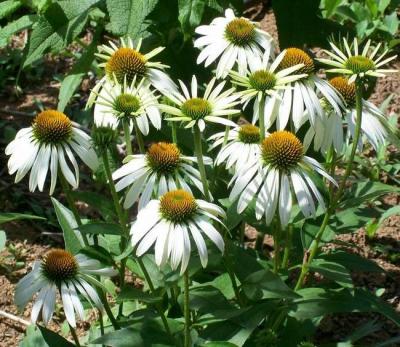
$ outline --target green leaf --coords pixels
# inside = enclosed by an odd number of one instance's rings
[[[78,227],[79,231],[85,234],[103,234],[118,235],[122,235],[123,233],[121,226],[119,224],[111,223],[95,222],[93,223],[89,223],[82,225]]]
[[[378,13],[378,4],[376,0],[366,0],[365,2],[368,8],[371,13],[373,18],[377,17]]]
[[[353,288],[353,284],[352,279],[350,273],[346,268],[346,267],[340,264],[334,262],[330,262],[322,259],[314,259],[310,265],[310,270],[322,274],[323,276],[336,282],[343,287]]]
[[[190,38],[194,30],[194,28],[200,24],[205,8],[206,0],[178,0],[178,5],[179,13],[178,18],[181,24],[182,30],[186,39]]]
[[[399,20],[396,12],[394,12],[389,15],[387,15],[383,18],[383,22],[384,27],[380,26],[380,29],[384,30],[388,32],[393,35],[394,35],[398,32],[399,24]]]
[[[328,47],[328,37],[332,34],[339,35],[340,32],[343,36],[348,31],[344,27],[337,23],[327,19],[322,18],[321,11],[319,7],[320,1],[310,0],[281,0],[271,2],[276,19],[279,38],[279,44],[282,49],[290,46],[301,47],[305,44],[312,46]]]
[[[327,17],[331,17],[331,16],[339,5],[344,1],[342,0],[325,0],[325,10],[327,11],[326,16]]]
[[[175,346],[168,335],[166,334],[161,326],[161,323],[154,320],[147,319],[146,321],[139,322],[133,327],[126,328],[109,333],[106,334],[99,338],[90,342],[92,343],[105,345],[113,347],[145,347],[156,346],[158,347]]]
[[[16,213],[0,213],[0,224],[5,223],[16,220],[27,219],[41,220],[45,220],[45,218],[33,215],[28,214]]]
[[[289,287],[286,284],[278,275],[266,269],[262,270],[254,273],[247,277],[242,283],[242,287],[247,297],[253,300],[269,299],[274,298],[298,298],[299,296]]]
[[[347,192],[344,199],[339,206],[342,208],[347,208],[355,206],[359,206],[364,203],[368,202],[369,203],[374,200],[385,194],[392,193],[400,192],[400,188],[390,185],[379,182],[375,182],[366,180],[356,182]]]
[[[7,25],[0,29],[0,47],[3,47],[7,45],[10,37],[18,32],[31,27],[37,18],[37,16],[35,15],[26,15],[21,17],[16,20],[9,23]]]
[[[59,202],[59,201],[52,197],[51,200],[53,204],[59,224],[62,230],[65,244],[65,248],[73,254],[77,254],[83,246],[82,238],[77,229],[78,225],[74,217],[72,212]]]
[[[21,1],[15,0],[7,0],[1,2],[0,11],[0,19],[4,18],[8,16],[14,12],[22,5]]]
[[[205,344],[201,345],[201,347],[235,347],[239,346],[230,342],[218,341],[211,341],[213,342],[208,342]]]
[[[79,86],[83,78],[87,73],[94,59],[99,37],[99,32],[102,31],[98,29],[91,43],[85,50],[81,57],[77,60],[68,76],[65,77],[61,84],[58,98],[59,100],[57,108],[59,111],[63,112],[66,106],[73,95],[75,91]]]
[[[391,1],[392,0],[379,0],[378,3],[378,8],[381,13],[384,13],[387,7],[390,5]]]
[[[2,251],[5,247],[6,241],[7,237],[6,239],[6,234],[4,230],[0,230],[0,251]]]
[[[76,38],[85,26],[90,8],[101,0],[62,0],[52,3],[34,26],[27,48],[26,58],[23,64],[23,68],[31,64],[38,59],[42,57],[47,50],[57,51],[69,44]]]
[[[108,28],[113,34],[120,36],[129,36],[133,39],[136,39],[142,36],[149,24],[145,23],[146,18],[156,6],[158,0],[143,0],[139,1],[123,0],[106,0],[107,7],[110,17],[110,24]]]
[[[351,291],[347,289],[337,290],[328,290],[321,288],[305,288],[297,292],[303,297],[294,301],[294,305],[290,315],[298,319],[313,319],[317,317],[321,317],[327,314],[349,312],[376,312],[380,313],[400,326],[400,315],[388,304],[366,290],[358,289]]]
[[[117,298],[116,297],[117,302],[131,301],[138,300],[148,304],[157,303],[161,301],[162,299],[163,298],[152,293],[146,292],[140,289],[136,288],[132,286],[126,286],[124,287],[123,287]]]
[[[53,346],[62,347],[74,347],[75,345],[71,343],[61,336],[46,328],[41,326],[30,325],[27,329],[25,338],[23,340],[20,344],[20,347],[55,347]]]
[[[92,192],[74,191],[73,190],[72,194],[75,199],[86,203],[97,210],[106,221],[113,222],[115,215],[115,211],[113,203],[111,199],[104,195]]]
[[[320,214],[315,220],[309,219],[305,221],[301,228],[300,235],[302,243],[304,249],[309,249],[314,239],[320,228],[324,216]],[[330,241],[335,238],[335,234],[329,225],[328,225],[325,230],[321,241],[326,243]]]
[[[322,254],[318,257],[325,260],[325,261],[338,263],[352,271],[377,272],[383,272],[384,270],[374,262],[368,259],[366,259],[354,253],[344,252],[346,251],[335,250],[328,254]]]
[[[342,5],[344,6],[339,6],[335,11],[346,19],[350,20],[354,22],[358,22],[359,20],[359,19],[356,13],[347,5]]]

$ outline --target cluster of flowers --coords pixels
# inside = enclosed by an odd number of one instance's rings
[[[343,39],[343,52],[337,45],[331,44],[333,52],[325,51],[331,59],[316,59],[332,68],[326,71],[338,75],[328,81],[318,76],[314,59],[306,52],[297,48],[287,48],[275,56],[276,49],[272,37],[248,19],[235,17],[229,8],[223,17],[214,19],[211,24],[198,27],[195,32],[200,35],[193,44],[202,50],[196,63],[208,65],[216,63],[215,77],[204,88],[199,88],[196,76],[192,78],[190,87],[179,81],[180,89],[165,72],[166,65],[151,60],[164,49],[159,47],[146,54],[141,53],[141,39],[135,47],[131,39],[120,39],[120,47],[112,42],[99,48],[98,57],[103,60],[105,75],[92,90],[87,106],[94,107],[94,121],[97,131],[124,131],[127,155],[122,166],[112,174],[117,192],[125,191],[123,205],[126,210],[138,201],[138,216],[131,226],[131,242],[139,258],[154,245],[155,261],[161,267],[168,261],[172,268],[184,273],[188,266],[193,240],[204,268],[207,263],[207,249],[204,234],[223,252],[225,243],[216,225],[223,225],[225,211],[213,201],[209,190],[205,166],[224,164],[233,176],[229,184],[231,201],[237,201],[237,211],[241,214],[253,200],[257,219],[264,217],[268,225],[276,215],[283,227],[288,224],[295,199],[305,217],[315,216],[318,207],[325,209],[324,199],[315,182],[316,172],[332,183],[337,183],[314,158],[304,155],[310,146],[324,155],[329,151],[342,153],[345,141],[354,136],[356,117],[356,83],[366,76],[379,77],[390,71],[381,67],[395,57],[385,59],[386,51],[378,57],[379,45],[373,49],[368,41],[361,52],[356,39],[351,46]],[[30,171],[29,189],[42,191],[49,171],[51,176],[50,195],[54,192],[58,177],[76,189],[79,181],[79,170],[74,153],[94,171],[100,165],[91,138],[64,114],[53,110],[46,110],[37,115],[31,127],[21,130],[6,149],[10,174],[16,173],[16,183]],[[43,320],[48,323],[52,315],[57,287],[60,291],[68,323],[75,325],[74,311],[82,318],[83,310],[77,292],[100,308],[102,303],[92,285],[101,286],[93,275],[112,275],[113,271],[81,255],[74,256],[64,250],[54,250],[18,284],[16,302],[23,307],[36,291],[40,290],[31,316],[35,322],[41,308]],[[149,132],[150,125],[159,130],[167,122],[190,128],[194,134],[195,156],[183,155],[176,143],[153,143],[146,152],[143,139]],[[362,100],[362,132],[375,149],[392,135],[392,130],[379,109],[367,100]],[[214,159],[203,156],[201,141],[203,133],[209,123],[223,124],[226,129],[209,137],[210,151],[220,148]],[[252,123],[246,123],[242,118],[240,126],[231,119],[249,105],[253,108]],[[131,139],[133,129],[141,154],[132,154]],[[305,128],[304,142],[296,135]],[[233,83],[231,88],[225,89],[226,83]],[[194,199],[200,192],[204,199]],[[161,94],[166,102],[159,102]]]

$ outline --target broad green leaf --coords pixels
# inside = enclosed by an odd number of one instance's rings
[[[345,18],[355,22],[359,22],[357,21],[359,20],[357,14],[347,5],[342,5],[344,6],[339,6],[336,10],[336,12]]]
[[[62,0],[52,3],[34,26],[27,48],[27,52],[23,67],[28,66],[38,59],[42,57],[47,50],[57,51],[69,44],[76,38],[85,26],[90,8],[101,0]]]
[[[343,0],[325,0],[325,10],[327,11],[326,15],[329,19],[339,5],[342,4]]]
[[[30,325],[27,329],[25,338],[23,340],[20,344],[20,347],[55,347],[53,346],[62,347],[74,347],[75,345],[56,333],[41,326]]]
[[[149,25],[145,22],[146,18],[151,12],[157,4],[158,0],[143,0],[139,1],[125,0],[106,0],[107,7],[110,18],[110,24],[108,29],[114,34],[120,36],[129,36],[133,39],[136,39],[142,36],[148,26]]]
[[[338,263],[350,270],[353,271],[378,272],[383,272],[384,270],[374,262],[368,259],[362,257],[356,254],[338,250],[335,250],[328,254],[322,254],[318,256],[326,261]]]
[[[126,328],[109,333],[108,333],[90,343],[106,345],[112,347],[133,347],[156,346],[158,347],[175,346],[168,335],[164,331],[160,323],[150,319],[140,322],[133,327]]]
[[[385,194],[392,193],[400,192],[400,188],[390,185],[379,182],[367,181],[359,181],[346,191],[345,196],[343,200],[340,205],[341,208],[347,208],[355,206],[359,206],[364,203],[368,202],[369,203],[374,200]]]
[[[0,252],[5,248],[6,240],[6,234],[4,230],[0,230]]]
[[[22,5],[21,1],[15,0],[5,0],[7,1],[2,1],[0,5],[0,19],[6,17],[14,12]]]
[[[60,226],[62,230],[65,244],[65,248],[73,254],[77,254],[83,246],[82,238],[77,229],[78,225],[74,217],[72,212],[59,202],[59,201],[52,197],[51,199]]]
[[[276,19],[279,39],[279,44],[282,49],[290,46],[301,47],[305,44],[312,46],[328,47],[328,37],[332,34],[339,35],[340,32],[343,36],[346,31],[343,26],[330,20],[322,18],[321,11],[319,7],[319,1],[311,0],[281,0],[271,2]]]
[[[102,30],[98,28],[95,34],[91,43],[85,50],[81,57],[77,60],[68,76],[65,77],[61,84],[58,100],[59,98],[57,109],[62,112],[63,112],[70,99],[73,95],[75,91],[81,83],[83,77],[87,74],[94,59],[97,47],[99,36]]]
[[[89,223],[82,225],[78,227],[79,231],[85,234],[103,234],[118,235],[122,235],[123,232],[121,226],[118,224],[112,223],[92,222],[94,223]]]
[[[274,298],[298,298],[299,296],[289,287],[286,284],[278,275],[267,269],[263,269],[252,274],[245,279],[242,283],[242,287],[247,297],[253,300],[269,299]]]
[[[391,1],[392,0],[379,0],[378,3],[378,8],[381,13],[385,13],[384,12],[389,5],[390,5]]]
[[[27,219],[41,220],[45,220],[45,218],[28,214],[16,213],[0,213],[0,224],[5,223],[16,220]]]
[[[21,17],[16,20],[9,23],[7,25],[0,29],[0,47],[3,47],[7,45],[10,37],[18,32],[31,27],[37,18],[37,16],[35,15],[26,15]]]
[[[323,276],[336,282],[343,287],[347,287],[351,288],[353,285],[352,279],[350,273],[346,268],[346,267],[340,264],[334,262],[330,262],[322,259],[314,259],[310,266],[309,266],[311,271],[317,272],[323,275]]]
[[[205,8],[206,0],[178,0],[178,5],[179,13],[178,18],[181,24],[182,30],[186,39],[190,37],[195,27],[199,25],[201,21]]]
[[[119,294],[116,299],[118,303],[119,302],[138,300],[149,304],[156,303],[160,302],[162,299],[162,297],[156,295],[148,292],[144,292],[143,290],[136,288],[132,286],[127,286],[122,288],[120,293]]]
[[[305,221],[301,228],[300,235],[302,243],[304,249],[308,249],[311,245],[320,228],[324,216],[320,214],[315,220],[309,219]],[[322,242],[329,242],[334,239],[336,235],[329,225],[328,225],[325,230],[323,235],[321,239]]]
[[[297,292],[303,297],[294,301],[294,305],[290,315],[298,319],[311,319],[333,313],[354,312],[378,312],[394,322],[396,324],[400,326],[400,316],[391,306],[374,295],[363,289],[356,289],[353,291],[346,289],[336,291],[322,288],[306,288]]]
[[[268,313],[276,309],[276,304],[273,302],[263,302],[244,309],[236,310],[236,312],[231,311],[230,316],[231,316],[228,320],[224,320],[213,324],[206,324],[204,330],[200,331],[200,336],[204,339],[214,341],[221,341],[221,340],[232,343],[238,346],[243,346],[251,335],[254,330],[258,327]]]
[[[98,245],[92,245],[90,246],[84,246],[86,247],[80,249],[79,252],[86,255],[90,258],[96,259],[100,261],[102,264],[109,265],[109,266],[114,265],[114,262],[109,252],[104,248]]]
[[[97,210],[107,222],[112,222],[115,216],[115,209],[112,200],[107,197],[107,196],[93,192],[73,191],[72,194],[75,199],[86,203]]]
[[[377,17],[378,13],[378,4],[376,0],[366,0],[365,2],[369,10],[370,11],[373,18]]]
[[[383,22],[384,26],[381,25],[380,27],[381,29],[386,31],[393,35],[394,35],[398,32],[399,24],[400,23],[396,12],[394,12],[389,15],[387,15],[383,18]]]

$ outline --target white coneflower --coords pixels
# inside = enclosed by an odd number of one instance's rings
[[[232,202],[238,198],[237,212],[241,213],[255,197],[256,201],[256,218],[260,219],[264,213],[267,225],[271,222],[278,208],[281,225],[286,226],[289,220],[292,207],[292,191],[293,189],[299,206],[305,217],[315,216],[316,212],[315,197],[321,207],[325,209],[323,198],[312,179],[310,173],[317,172],[335,184],[334,180],[328,175],[317,161],[304,155],[303,145],[295,135],[287,131],[277,131],[266,137],[261,146],[261,152],[258,161],[248,166],[244,167],[235,174],[230,183],[235,182],[229,197]]]
[[[44,323],[48,325],[54,313],[57,293],[61,296],[63,307],[67,321],[72,327],[76,327],[76,314],[80,320],[84,320],[84,309],[79,296],[83,297],[87,302],[101,310],[103,309],[103,305],[96,291],[93,286],[102,286],[94,276],[113,276],[118,273],[111,268],[104,268],[97,260],[91,259],[81,254],[75,256],[68,252],[62,249],[53,249],[46,255],[42,261],[35,261],[32,271],[20,280],[16,286],[15,299],[16,305],[22,310],[31,299],[35,293],[38,293],[31,312],[31,319],[34,324],[37,320],[40,312]]]
[[[366,138],[376,150],[382,145],[391,141],[396,142],[394,135],[396,130],[387,120],[384,114],[373,104],[366,100],[362,99],[362,113],[361,128],[362,136],[359,140],[358,147],[361,152],[362,148],[362,137]],[[346,103],[347,107],[344,115],[348,128],[348,137],[354,137],[356,122],[356,88],[355,83],[349,83],[348,79],[344,77],[336,77],[328,81],[342,96]],[[332,143],[337,153],[342,153],[344,134],[343,125],[343,121],[342,117],[335,114],[328,107],[328,118],[325,131],[322,137],[321,150],[326,153]],[[307,136],[313,136],[308,134]]]
[[[183,94],[177,93],[168,94],[168,96],[177,106],[161,105],[163,111],[167,112],[172,116],[166,119],[170,121],[180,121],[186,123],[185,128],[191,128],[197,126],[201,131],[205,130],[206,122],[211,122],[231,126],[236,126],[236,124],[225,117],[231,115],[239,113],[240,109],[232,109],[238,102],[239,95],[233,94],[234,88],[222,92],[226,81],[221,82],[214,89],[215,77],[209,82],[204,93],[203,97],[198,96],[198,91],[197,78],[193,76],[191,84],[191,94],[182,81],[179,81]]]
[[[139,199],[138,209],[141,210],[150,201],[152,197],[158,197],[168,191],[177,189],[180,186],[191,193],[190,185],[197,187],[204,194],[199,171],[193,166],[197,161],[195,157],[185,156],[181,154],[177,146],[171,143],[160,142],[151,145],[146,154],[134,155],[128,156],[124,161],[124,165],[113,173],[113,180],[120,180],[115,184],[118,192],[130,186],[127,192],[124,203],[124,208],[129,208]],[[208,166],[212,163],[210,158],[204,158]]]
[[[262,56],[264,51],[273,52],[274,48],[272,37],[266,32],[260,29],[258,25],[243,17],[237,18],[231,9],[225,10],[225,17],[219,17],[214,19],[210,25],[203,25],[196,28],[195,32],[203,36],[195,40],[194,46],[203,48],[197,59],[197,63],[200,64],[204,61],[206,67],[219,58],[216,73],[217,78],[226,77],[236,62],[237,63],[239,72],[244,73],[252,56],[257,55]]]
[[[111,40],[108,45],[103,45],[99,46],[97,56],[105,61],[98,65],[105,68],[106,78],[113,82],[115,77],[121,85],[125,78],[129,84],[136,78],[144,77],[157,89],[162,92],[170,92],[177,89],[175,84],[166,73],[161,71],[168,66],[158,62],[153,62],[149,60],[164,50],[164,47],[159,47],[145,54],[140,52],[142,40],[140,38],[136,47],[130,38],[126,39],[120,38],[120,47],[116,46]]]
[[[353,53],[346,38],[343,38],[343,42],[345,50],[343,53],[335,44],[331,43],[330,44],[334,52],[324,50],[324,52],[330,56],[333,60],[321,58],[318,60],[326,64],[335,67],[327,70],[329,72],[350,75],[349,82],[355,82],[357,78],[362,78],[366,76],[379,77],[384,77],[386,73],[397,72],[397,70],[387,69],[380,68],[397,57],[397,55],[394,55],[388,58],[384,59],[389,50],[387,49],[378,56],[378,52],[381,46],[380,42],[375,48],[371,47],[371,40],[368,40],[361,52],[358,42],[356,38],[354,38],[353,45]]]
[[[344,105],[340,97],[332,86],[326,81],[316,75],[316,71],[313,60],[307,53],[300,49],[296,48],[287,48],[283,58],[278,67],[278,71],[283,70],[300,64],[304,65],[295,73],[306,75],[302,78],[290,84],[294,88],[287,88],[281,93],[282,101],[279,111],[279,120],[277,123],[278,130],[283,130],[286,126],[289,120],[290,114],[292,115],[292,121],[296,132],[308,119],[314,128],[317,128],[316,119],[323,123],[325,120],[324,113],[320,104],[319,99],[321,95],[326,99],[336,113],[340,115]]]
[[[15,139],[6,147],[5,151],[6,155],[11,155],[8,164],[9,173],[12,174],[16,173],[15,182],[18,182],[31,170],[29,181],[29,190],[33,191],[38,187],[39,191],[43,191],[44,184],[50,168],[51,181],[50,186],[50,196],[54,191],[57,179],[57,174],[59,169],[69,184],[75,189],[79,186],[79,172],[78,165],[73,152],[77,154],[85,164],[89,166],[92,170],[96,170],[98,166],[98,159],[92,145],[91,138],[84,132],[74,126],[69,118],[63,113],[53,110],[44,110],[35,117],[31,127],[21,129],[17,134]],[[70,167],[71,163],[73,167],[73,172]]]
[[[225,138],[225,132],[220,132],[209,137],[208,141],[212,142],[210,149],[211,150],[221,145],[222,146],[217,155],[215,161],[215,165],[220,165],[224,162],[226,162],[226,169],[232,168],[236,171],[245,166],[250,164],[258,159],[260,151],[260,129],[252,124],[246,124],[228,131],[226,145],[223,145]]]
[[[173,270],[177,269],[181,263],[180,274],[184,273],[188,265],[192,248],[191,243],[191,237],[197,248],[200,258],[202,266],[206,267],[208,260],[208,254],[206,245],[203,236],[204,233],[219,249],[222,253],[224,250],[224,242],[222,237],[213,224],[213,220],[223,225],[219,217],[225,218],[225,212],[218,206],[203,200],[195,199],[192,194],[184,190],[175,190],[165,194],[158,200],[152,200],[144,209],[139,212],[136,222],[132,224],[131,228],[132,244],[136,248],[136,255],[139,257],[148,251],[151,246],[155,243],[155,261],[158,266],[163,266],[168,260]]]
[[[126,120],[130,123],[136,124],[142,134],[147,135],[149,132],[149,120],[154,127],[159,130],[161,127],[161,115],[159,110],[159,106],[157,98],[143,79],[136,85],[136,78],[135,76],[129,86],[125,77],[123,84],[120,84],[114,79],[115,84],[105,80],[94,88],[92,92],[92,97],[89,98],[87,106],[89,108],[95,102],[94,113],[94,121],[97,126],[109,126],[115,129],[122,121]]]
[[[278,110],[282,99],[281,92],[289,88],[292,88],[290,84],[295,81],[307,76],[303,73],[293,75],[294,72],[297,72],[305,65],[301,63],[279,71],[277,69],[285,55],[286,51],[284,49],[272,63],[270,63],[268,55],[264,55],[262,58],[258,57],[252,57],[249,61],[250,70],[246,70],[246,74],[242,75],[235,71],[231,71],[232,83],[245,88],[237,93],[241,96],[241,102],[246,106],[248,102],[254,99],[253,116],[252,123],[254,124],[258,121],[260,109],[264,110],[264,116],[265,128],[268,129],[274,122],[278,114]],[[284,123],[278,115],[277,123],[277,127],[282,128],[281,123]]]

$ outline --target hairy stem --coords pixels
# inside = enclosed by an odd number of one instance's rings
[[[265,102],[265,98],[264,94],[263,94],[259,102],[259,119],[260,137],[260,141],[262,142],[265,138],[265,125],[264,112]]]
[[[189,274],[187,269],[184,274],[184,316],[185,320],[184,339],[184,347],[189,347],[191,346],[190,327],[191,323],[190,318],[189,294]]]
[[[196,124],[193,128],[194,139],[195,151],[199,168],[201,178],[204,192],[204,195],[207,201],[211,201],[210,196],[208,184],[205,167],[203,157],[202,148],[201,133],[199,128],[198,128]]]
[[[131,155],[133,154],[130,133],[129,121],[126,119],[125,119],[122,121],[123,125],[124,135],[126,146],[126,151],[127,155]]]
[[[141,132],[138,126],[136,118],[133,118],[134,126],[135,130],[136,138],[138,145],[140,153],[143,154],[145,153],[145,147],[143,137]]]
[[[356,124],[353,141],[350,157],[346,167],[345,173],[340,183],[338,190],[330,199],[330,205],[325,214],[324,219],[314,240],[304,257],[300,275],[296,284],[295,290],[301,289],[304,283],[304,280],[309,270],[309,266],[313,260],[319,248],[319,244],[323,236],[325,230],[329,222],[330,217],[334,212],[341,197],[344,191],[348,177],[350,176],[352,170],[354,158],[356,153],[359,140],[361,134],[362,114],[362,83],[356,81]]]

